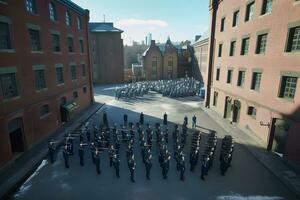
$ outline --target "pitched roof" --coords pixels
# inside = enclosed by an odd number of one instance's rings
[[[88,10],[84,9],[70,0],[59,0],[57,1],[64,5],[70,8],[71,9],[72,9],[78,13],[82,15],[83,15],[87,14]]]
[[[89,23],[89,28],[90,32],[110,32],[123,33],[123,30],[118,29],[114,27],[112,22],[93,22]]]

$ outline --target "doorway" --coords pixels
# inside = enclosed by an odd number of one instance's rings
[[[282,119],[274,118],[270,121],[272,122],[270,129],[270,137],[268,146],[268,150],[270,150],[276,153],[281,156],[285,153],[285,148],[287,140],[288,134],[289,126],[286,120]]]
[[[241,104],[239,100],[234,100],[233,106],[232,109],[233,113],[232,122],[238,123],[239,121],[240,116]]]
[[[230,118],[231,116],[231,111],[232,107],[231,103],[231,99],[228,95],[225,99],[225,103],[224,116],[225,120],[226,118]]]
[[[17,153],[24,152],[24,146],[23,129],[23,123],[22,118],[16,118],[12,120],[8,123],[8,129],[10,140],[11,145],[11,149],[13,153]]]

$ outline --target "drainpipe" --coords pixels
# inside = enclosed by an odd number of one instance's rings
[[[213,77],[213,73],[214,55],[215,37],[216,23],[216,18],[218,6],[220,0],[210,0],[210,8],[208,8],[212,11],[211,26],[210,36],[209,45],[209,58],[208,69],[207,86],[206,90],[205,107],[209,108],[210,106],[211,87]]]
[[[91,59],[90,46],[89,24],[89,10],[86,10],[86,15],[87,15],[86,19],[86,23],[85,23],[86,25],[85,30],[86,28],[87,41],[87,45],[88,61],[89,66],[88,69],[89,76],[90,92],[90,100],[92,104],[95,102],[94,96],[93,93],[93,83],[92,79],[93,75],[92,68],[92,63]]]

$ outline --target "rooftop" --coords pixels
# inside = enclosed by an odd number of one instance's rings
[[[123,33],[123,30],[118,29],[114,27],[112,22],[93,22],[89,23],[89,28],[90,32],[110,32]]]

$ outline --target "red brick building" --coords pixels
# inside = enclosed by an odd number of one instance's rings
[[[29,149],[52,133],[75,114],[91,105],[93,98],[89,55],[88,32],[89,11],[83,9],[69,0],[0,0],[0,166],[2,166],[17,155]]]
[[[93,82],[98,84],[117,83],[122,83],[124,80],[124,60],[123,39],[121,38],[122,30],[115,28],[111,22],[92,22],[89,24],[90,34],[91,50],[92,54],[93,72]]]
[[[211,0],[211,11],[212,17],[211,26],[209,63],[206,105],[216,111],[226,119],[240,127],[246,129],[260,137],[265,143],[267,149],[274,151],[293,161],[300,162],[300,89],[299,85],[300,71],[300,0],[252,0],[248,1],[232,0]]]

